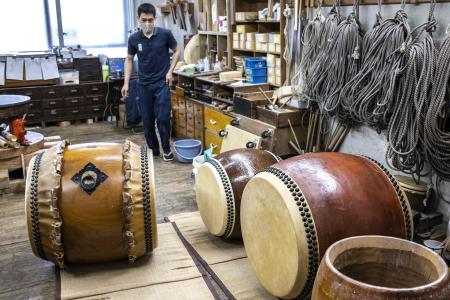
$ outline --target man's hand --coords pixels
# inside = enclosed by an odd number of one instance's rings
[[[173,81],[173,77],[172,72],[168,72],[166,76],[166,83],[170,86],[171,86]]]
[[[122,100],[125,100],[128,96],[128,92],[129,88],[128,84],[124,84],[121,91],[122,96]]]

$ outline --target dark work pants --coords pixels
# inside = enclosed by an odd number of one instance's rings
[[[159,154],[159,144],[155,128],[155,121],[156,121],[164,153],[170,153],[170,144],[171,104],[169,88],[165,81],[161,80],[160,82],[146,85],[139,84],[139,108],[143,124],[145,137],[148,147],[152,149],[154,155]]]

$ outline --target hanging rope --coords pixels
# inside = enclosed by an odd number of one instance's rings
[[[427,23],[415,28],[411,34],[406,52],[405,61],[405,67],[398,79],[399,83],[397,88],[397,92],[395,96],[393,113],[388,126],[387,137],[389,143],[386,155],[386,160],[392,168],[417,176],[417,181],[419,181],[425,165],[425,154],[423,143],[425,118],[429,105],[431,97],[433,78],[436,60],[436,51],[431,34],[436,28],[436,22],[434,15],[435,0],[431,0],[430,11]]]
[[[361,68],[357,75],[347,83],[342,90],[340,96],[340,101],[344,112],[347,111],[347,117],[358,123],[366,122],[368,124],[380,128],[386,126],[393,108],[393,101],[396,89],[396,80],[398,75],[404,68],[404,57],[406,50],[406,42],[410,35],[410,29],[407,20],[407,16],[402,8],[396,14],[394,18],[390,18],[382,21],[380,25],[374,27],[365,38],[364,47],[367,47],[363,52],[364,60]]]
[[[286,82],[283,84],[289,83],[290,81],[295,63],[294,59],[293,54],[294,49],[292,48],[294,36],[293,24],[292,11],[288,4],[286,4],[286,7],[283,13],[286,19],[286,24],[284,29],[285,41],[285,49],[283,54],[283,58],[286,63]],[[299,51],[301,49],[296,49]]]
[[[425,121],[425,133],[424,137],[426,156],[433,170],[440,179],[437,181],[443,180],[450,181],[450,134],[448,118],[450,114],[450,88],[449,84],[450,78],[450,33],[447,27],[447,35],[441,45],[436,64],[436,69],[433,80],[433,87],[431,95],[431,100]]]

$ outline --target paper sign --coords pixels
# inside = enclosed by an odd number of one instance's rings
[[[41,59],[41,66],[43,78],[45,80],[57,78],[59,78],[59,74],[57,65],[56,60],[56,59],[53,55],[52,57],[44,58]]]
[[[24,60],[23,58],[7,57],[6,70],[6,79],[19,80],[23,80],[23,70]]]
[[[26,80],[42,80],[41,60],[40,58],[25,58],[25,72]]]
[[[5,84],[5,64],[4,62],[0,62],[0,86]]]

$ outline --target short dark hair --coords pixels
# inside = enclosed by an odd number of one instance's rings
[[[144,13],[145,14],[153,14],[154,17],[156,17],[156,10],[154,6],[152,4],[148,3],[143,3],[139,5],[138,10],[138,17],[140,17],[140,15]]]

